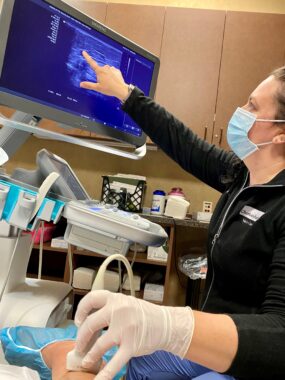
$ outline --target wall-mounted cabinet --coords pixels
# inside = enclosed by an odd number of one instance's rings
[[[109,3],[107,8],[106,21],[106,25],[139,45],[144,47],[155,55],[160,56],[161,44],[163,33],[165,9],[164,7],[156,6],[121,4]]]
[[[201,137],[211,142],[220,66],[225,18],[225,11],[217,11],[177,8],[168,7],[166,13],[161,54],[161,63],[156,100],[193,130]]]
[[[228,122],[236,107],[244,105],[247,101],[249,95],[260,82],[268,76],[273,69],[284,65],[285,51],[285,44],[284,40],[285,30],[285,15],[239,12],[228,12],[226,16],[225,30],[223,44],[223,51],[221,63],[219,84],[217,94],[217,102],[216,117],[213,134],[213,144],[220,144],[223,148],[227,148],[226,137],[226,131]]]
[[[76,8],[90,17],[95,19],[102,23],[104,23],[106,18],[107,8],[107,3],[101,2],[96,2],[88,0],[64,0],[66,3]]]

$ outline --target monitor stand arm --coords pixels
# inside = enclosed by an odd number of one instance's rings
[[[3,126],[0,131],[0,146],[7,154],[10,159],[16,151],[22,146],[31,135],[31,133],[22,130],[11,128],[7,126]],[[40,120],[40,118],[20,111],[16,111],[10,119],[11,121],[23,123],[33,126],[37,126]]]
[[[0,133],[0,147],[8,154],[9,158],[26,140],[32,134],[36,136],[53,140],[61,141],[104,152],[135,160],[138,160],[144,157],[146,153],[146,144],[136,148],[131,152],[104,145],[98,142],[93,141],[67,135],[66,135],[36,127],[40,120],[40,118],[20,112],[17,112],[9,119],[0,114],[0,124],[4,125]]]

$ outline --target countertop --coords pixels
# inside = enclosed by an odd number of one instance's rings
[[[191,218],[186,217],[185,219],[179,219],[162,215],[142,214],[140,214],[140,216],[151,221],[152,222],[165,225],[166,226],[176,226],[197,228],[201,228],[208,229],[208,227],[209,223],[200,222]]]

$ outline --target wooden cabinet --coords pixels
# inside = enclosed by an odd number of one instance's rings
[[[102,23],[106,22],[105,21],[107,9],[107,3],[91,1],[89,0],[65,0],[66,3],[76,8],[90,17],[95,19]]]
[[[134,274],[139,274],[144,284],[143,279],[156,277],[159,284],[164,285],[164,296],[162,302],[154,302],[158,304],[170,304],[171,300],[169,296],[171,287],[169,279],[170,275],[171,260],[173,253],[171,252],[168,256],[168,261],[156,261],[147,259],[147,252],[137,252],[133,263],[134,251],[129,251],[126,257],[132,265]],[[73,258],[74,268],[86,266],[98,267],[105,258],[101,255],[93,252],[74,248],[73,251]],[[81,296],[87,294],[87,290],[78,289],[74,288],[74,295]],[[108,269],[118,270],[118,261],[113,261],[108,267]],[[170,252],[172,250],[173,240],[173,234],[170,230]],[[136,297],[143,298],[143,285],[140,291],[136,293]],[[122,263],[122,273],[127,273],[124,266]],[[130,294],[130,291],[122,290],[126,294]],[[176,300],[172,300],[172,302],[176,302]]]
[[[169,7],[166,11],[161,57],[161,64],[156,99],[203,139],[227,149],[226,132],[228,121],[237,106],[242,106],[253,89],[275,68],[284,65],[285,42],[283,38],[285,30],[285,15],[243,12],[230,12],[174,8]]]
[[[106,18],[106,25],[112,29],[153,53],[155,55],[160,56],[161,44],[163,33],[165,9],[164,7],[156,6],[121,4],[109,3],[108,6]]]
[[[225,11],[218,11],[176,8],[168,7],[166,13],[161,54],[161,65],[156,96],[157,101],[165,107],[201,137],[211,142],[218,83],[220,62],[221,58],[225,15]]]
[[[161,304],[168,305],[185,305],[186,299],[186,284],[184,276],[178,269],[178,260],[180,255],[191,252],[191,248],[197,251],[197,246],[204,246],[206,240],[207,226],[193,221],[187,221],[175,220],[172,218],[147,216],[145,217],[163,226],[166,230],[169,237],[168,244],[169,248],[167,261],[156,261],[147,259],[147,252],[137,253],[133,266],[134,273],[139,273],[143,279],[148,272],[149,278],[156,276],[158,283],[164,285],[164,296]],[[42,278],[68,282],[69,280],[69,267],[67,249],[55,248],[51,247],[49,243],[45,243],[43,251],[43,261]],[[105,258],[105,257],[99,254],[72,246],[71,249],[73,269],[83,266],[88,267],[99,267]],[[35,245],[30,260],[28,270],[28,276],[36,276],[38,266],[39,246]],[[74,295],[78,298],[86,294],[87,290],[74,289]],[[133,253],[131,250],[126,257],[131,263],[133,259]],[[135,294],[138,298],[143,298],[143,289]],[[117,263],[115,260],[110,266],[117,267]],[[155,281],[146,279],[145,282],[157,282]],[[182,226],[182,230],[178,227],[180,223]]]
[[[244,105],[247,101],[249,95],[259,83],[269,75],[272,70],[280,66],[284,65],[285,44],[284,40],[285,28],[285,15],[255,13],[245,12],[227,12],[223,45],[223,52],[221,62],[220,77],[217,95],[217,104],[216,115],[213,133],[213,143],[218,144],[227,149],[226,134],[227,124],[232,114],[238,106]]]

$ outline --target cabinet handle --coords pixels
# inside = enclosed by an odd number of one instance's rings
[[[219,145],[221,145],[223,136],[223,128],[220,128],[220,132]]]
[[[204,140],[208,139],[207,138],[207,136],[208,126],[205,126],[204,129]]]

